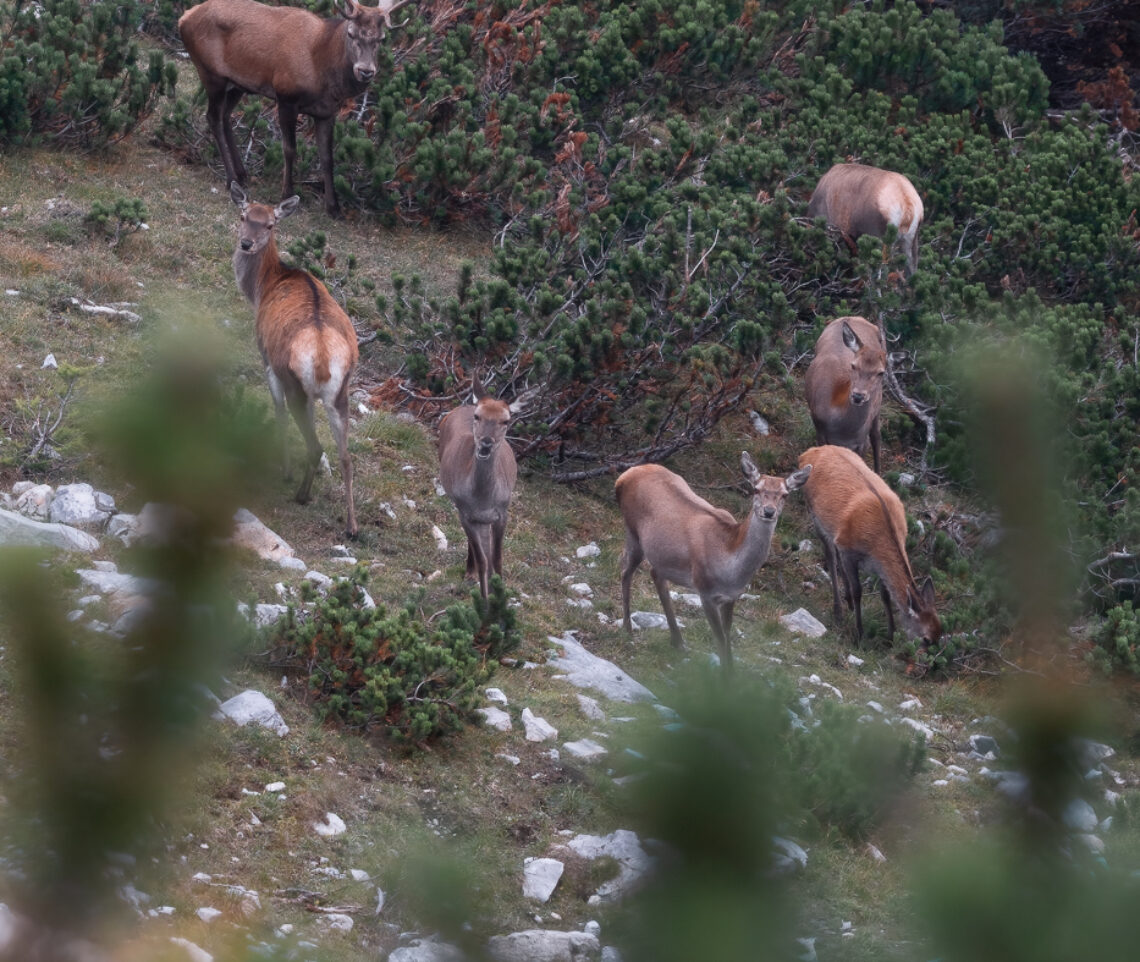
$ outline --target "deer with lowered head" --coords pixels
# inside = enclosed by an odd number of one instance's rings
[[[808,508],[822,541],[833,590],[833,616],[836,627],[843,621],[839,584],[842,579],[847,606],[854,611],[857,639],[864,637],[861,613],[862,589],[860,570],[864,565],[879,577],[880,589],[888,621],[888,639],[894,638],[895,622],[892,602],[901,614],[903,626],[909,637],[920,637],[925,646],[938,641],[943,630],[934,607],[934,587],[928,576],[920,586],[914,577],[905,548],[907,525],[905,511],[897,494],[854,453],[845,447],[827,445],[810,448],[800,456],[799,466],[813,469],[804,490]]]
[[[521,410],[530,395],[523,395],[510,404],[487,394],[477,377],[473,382],[474,403],[462,405],[448,413],[440,423],[438,443],[441,485],[456,507],[468,544],[465,577],[477,580],[483,597],[488,597],[491,574],[502,575],[502,547],[510,501],[517,478],[516,458],[505,436],[513,415]]]
[[[184,12],[179,21],[179,33],[207,94],[207,120],[224,164],[227,183],[247,184],[246,172],[234,139],[230,115],[241,98],[247,92],[276,100],[284,155],[282,199],[293,195],[293,170],[296,153],[296,125],[299,114],[312,116],[324,184],[324,203],[329,216],[339,216],[340,210],[333,183],[333,130],[336,117],[345,102],[362,94],[376,76],[378,51],[387,29],[392,29],[391,15],[413,0],[381,0],[378,8],[366,7],[353,0],[336,0],[340,17],[325,19],[303,8],[270,6],[250,0],[206,0]]]
[[[834,227],[852,241],[865,234],[881,238],[885,236],[888,225],[897,229],[897,240],[906,256],[908,277],[916,271],[918,259],[918,235],[924,214],[923,203],[910,180],[900,173],[856,163],[839,163],[830,168],[819,181],[809,201],[808,217],[825,217],[828,226]]]
[[[314,405],[319,400],[325,408],[337,446],[345,486],[347,535],[353,538],[358,530],[354,509],[352,465],[347,446],[349,382],[358,359],[358,341],[351,320],[321,282],[306,270],[286,267],[279,258],[274,232],[278,222],[295,211],[301,200],[295,195],[274,206],[252,203],[238,185],[231,184],[231,197],[241,210],[238,239],[232,260],[237,286],[253,306],[256,316],[256,335],[275,408],[284,457],[285,471],[289,475],[289,452],[285,438],[286,404],[306,443],[307,453],[303,477],[295,497],[299,503],[309,502],[313,481],[323,453],[314,426]]]
[[[632,576],[643,560],[647,561],[670,629],[672,644],[680,650],[684,645],[668,590],[669,581],[697,591],[717,644],[722,666],[727,673],[732,667],[731,631],[735,604],[768,557],[775,528],[788,494],[804,485],[812,471],[810,464],[785,478],[762,475],[747,452],[741,452],[741,468],[752,490],[751,510],[745,520],[738,523],[730,512],[716,507],[699,497],[680,476],[657,464],[633,466],[617,478],[614,488],[626,529],[621,569],[621,584],[624,628],[631,633],[630,596]]]
[[[870,444],[875,472],[880,470],[881,436],[880,425],[883,385],[887,364],[886,354],[881,345],[879,327],[861,317],[849,316],[835,319],[828,324],[816,342],[814,356],[805,375],[805,392],[818,443],[840,445],[862,455]]]

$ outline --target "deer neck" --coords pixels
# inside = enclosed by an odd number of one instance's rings
[[[728,546],[724,561],[724,572],[728,579],[738,584],[747,584],[757,569],[767,561],[777,520],[756,519],[754,512],[750,510],[747,519],[740,523]]]
[[[271,236],[265,246],[255,254],[242,251],[238,246],[233,256],[233,264],[236,282],[241,292],[257,311],[263,293],[269,286],[272,279],[281,273],[282,268],[274,239]]]

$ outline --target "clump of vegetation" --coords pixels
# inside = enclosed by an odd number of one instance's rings
[[[1092,639],[1096,646],[1090,654],[1090,659],[1107,673],[1119,667],[1135,676],[1140,674],[1140,619],[1130,600],[1108,610],[1093,632]]]
[[[280,636],[282,655],[274,664],[308,672],[309,691],[323,717],[362,731],[380,731],[400,742],[418,744],[461,729],[480,700],[479,687],[493,674],[498,660],[519,645],[519,635],[501,578],[494,578],[488,600],[474,595],[471,605],[454,605],[430,622],[417,609],[418,597],[390,614],[386,606],[364,607],[365,568],[358,568],[350,578],[340,580],[320,599],[308,583],[302,600],[313,603],[312,610],[301,613],[293,608]]]
[[[91,229],[107,236],[111,247],[115,247],[127,235],[144,229],[148,216],[145,205],[140,198],[118,197],[111,204],[96,200],[84,218],[84,222]]]
[[[151,112],[161,94],[174,94],[176,67],[153,49],[142,64],[137,35],[146,4],[133,0],[111,4],[85,3],[80,0],[42,0],[36,3],[10,3],[0,6],[0,115],[0,146],[46,137],[67,146],[89,149],[115,142],[130,132]]]

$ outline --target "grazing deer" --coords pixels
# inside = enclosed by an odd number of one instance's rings
[[[206,0],[186,11],[179,20],[179,33],[200,78],[208,99],[207,120],[225,167],[227,181],[245,185],[248,177],[235,143],[230,114],[244,94],[249,93],[276,99],[284,156],[282,199],[293,194],[293,169],[296,153],[296,125],[299,113],[314,118],[316,142],[324,180],[324,204],[330,216],[340,216],[340,207],[334,190],[332,137],[336,116],[345,102],[362,94],[376,76],[378,51],[386,30],[392,28],[391,15],[412,0],[381,0],[377,8],[364,7],[353,0],[336,0],[340,18],[325,19],[299,7],[273,7],[249,0]]]
[[[626,531],[621,577],[624,628],[631,633],[630,592],[632,576],[643,560],[647,560],[669,626],[673,647],[684,648],[668,589],[668,581],[696,590],[714,635],[724,670],[732,670],[731,634],[734,605],[768,557],[775,528],[788,494],[803,485],[812,471],[810,464],[785,478],[762,475],[747,452],[741,452],[741,467],[754,492],[749,516],[739,524],[728,511],[715,507],[697,495],[680,476],[657,464],[633,466],[617,478],[615,488]]]
[[[314,423],[314,403],[322,401],[337,445],[345,487],[348,536],[355,536],[358,530],[354,510],[352,465],[347,446],[349,382],[358,359],[357,337],[350,319],[321,282],[305,270],[286,267],[280,260],[273,232],[278,221],[296,211],[301,199],[294,195],[274,207],[250,202],[239,185],[231,184],[231,198],[241,211],[238,242],[232,258],[237,286],[255,308],[256,334],[277,416],[278,430],[284,450],[285,473],[289,475],[288,446],[285,439],[287,405],[307,445],[307,460],[296,500],[306,504],[322,454]]]
[[[449,412],[440,423],[438,445],[441,483],[456,507],[468,543],[466,578],[477,578],[483,598],[488,596],[491,574],[502,574],[502,547],[509,505],[517,477],[516,458],[505,436],[513,414],[518,412],[525,401],[521,398],[510,404],[487,395],[477,378],[473,383],[474,404],[466,404]]]
[[[860,164],[840,163],[830,168],[819,181],[809,201],[808,217],[825,217],[828,225],[836,228],[852,241],[865,234],[883,238],[889,225],[895,227],[907,262],[907,277],[915,272],[918,260],[918,233],[924,217],[923,203],[910,180],[900,173]]]
[[[815,355],[806,372],[805,391],[818,443],[840,445],[862,455],[870,443],[875,471],[880,472],[880,415],[887,358],[881,345],[879,327],[861,317],[849,316],[835,319],[826,326],[815,344]]]
[[[833,590],[833,616],[836,627],[843,621],[838,582],[842,577],[847,606],[854,610],[857,639],[862,640],[860,567],[865,564],[880,578],[880,588],[888,620],[888,639],[893,638],[895,625],[892,602],[899,608],[907,635],[921,637],[925,646],[937,641],[943,631],[934,607],[933,585],[928,576],[920,586],[915,581],[905,548],[907,525],[904,508],[899,498],[878,475],[872,472],[861,458],[846,448],[827,444],[809,449],[800,456],[799,465],[813,468],[804,492],[808,507],[823,542]]]

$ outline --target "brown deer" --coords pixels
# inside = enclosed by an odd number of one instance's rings
[[[299,503],[308,503],[314,477],[323,454],[314,423],[314,404],[319,399],[325,408],[337,446],[345,487],[347,521],[346,532],[351,538],[358,533],[353,497],[353,470],[347,446],[349,382],[358,359],[357,337],[350,319],[321,282],[305,270],[286,267],[280,260],[273,232],[279,220],[295,212],[301,199],[294,195],[274,207],[250,202],[239,185],[231,184],[231,198],[241,211],[238,241],[232,259],[237,286],[253,306],[256,314],[256,334],[277,416],[278,430],[284,451],[285,473],[289,476],[289,458],[286,440],[286,403],[306,443],[307,456],[303,478],[295,496]]]
[[[929,576],[920,586],[915,581],[905,548],[907,525],[904,508],[899,498],[878,475],[872,472],[861,458],[847,448],[827,444],[806,450],[799,459],[800,466],[813,468],[804,490],[808,507],[822,541],[833,590],[833,616],[836,627],[843,621],[838,582],[842,578],[847,606],[854,610],[857,639],[864,637],[861,615],[862,586],[858,569],[865,564],[880,578],[880,588],[888,620],[888,639],[893,638],[895,626],[892,602],[898,607],[907,634],[921,638],[926,646],[940,639],[942,628],[934,607],[934,590]]]
[[[208,99],[207,120],[225,167],[227,183],[247,184],[247,174],[234,140],[230,114],[244,94],[249,93],[276,99],[284,156],[282,199],[293,195],[293,170],[296,153],[296,125],[299,113],[312,116],[324,182],[324,204],[330,216],[339,216],[340,210],[333,183],[333,130],[337,114],[345,102],[360,95],[376,76],[378,51],[386,30],[392,28],[391,15],[412,0],[381,0],[377,8],[364,7],[353,0],[336,0],[340,18],[324,19],[300,7],[272,7],[250,0],[206,0],[186,11],[179,20],[179,33],[200,78]]]
[[[923,203],[910,180],[899,173],[861,164],[839,163],[830,168],[819,181],[809,201],[808,217],[824,217],[828,225],[836,228],[852,241],[865,234],[883,238],[889,225],[897,229],[897,238],[906,256],[908,277],[916,271],[918,259],[918,235],[924,214]]]
[[[621,577],[624,628],[631,633],[630,592],[632,576],[643,560],[647,560],[670,629],[672,644],[680,650],[684,645],[668,590],[668,582],[697,590],[716,641],[721,661],[726,672],[732,669],[731,633],[734,605],[768,557],[775,528],[788,494],[804,485],[812,471],[810,464],[785,478],[762,475],[747,452],[741,452],[741,467],[753,491],[751,510],[746,520],[738,523],[728,511],[715,507],[697,495],[680,476],[657,464],[638,465],[627,470],[616,479],[615,488],[626,531]]]
[[[517,477],[516,458],[505,436],[512,417],[524,403],[522,397],[511,405],[488,395],[476,378],[473,382],[474,404],[465,404],[449,412],[440,424],[438,443],[441,484],[456,507],[468,544],[465,577],[477,579],[483,597],[488,597],[491,574],[502,575],[502,547],[509,505]]]
[[[819,444],[834,444],[849,448],[862,456],[870,443],[875,471],[880,472],[881,438],[880,425],[883,385],[887,362],[886,354],[881,345],[878,326],[861,317],[849,316],[835,319],[826,326],[815,344],[815,355],[807,370],[805,378],[805,394]]]

